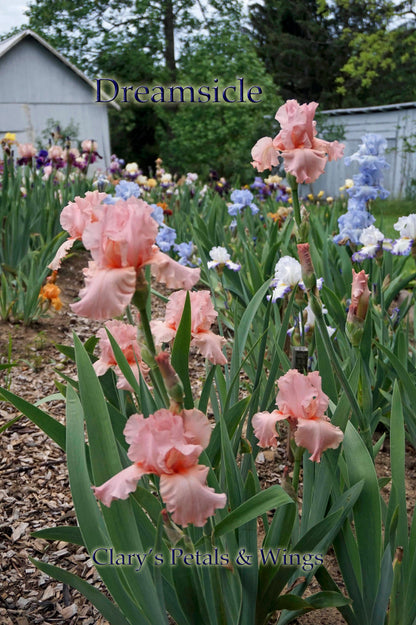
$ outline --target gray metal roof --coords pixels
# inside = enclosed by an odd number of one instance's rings
[[[49,44],[49,43],[36,33],[29,29],[28,29],[16,34],[1,42],[0,43],[0,59],[3,56],[20,42],[27,37],[31,37],[43,46],[76,74],[84,81],[95,91],[96,85],[79,69],[69,61]],[[120,106],[114,101],[108,103],[118,110],[120,110]]]
[[[395,104],[365,107],[351,108],[337,109],[323,110],[322,113],[329,115],[339,115],[362,114],[378,112],[385,112],[395,110],[412,109],[416,109],[416,102],[406,102],[404,103],[399,103]]]

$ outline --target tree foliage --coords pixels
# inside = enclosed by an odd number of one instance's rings
[[[132,79],[143,79],[150,72],[152,76],[175,78],[176,65],[175,58],[175,46],[199,29],[210,27],[219,14],[224,18],[233,17],[239,9],[239,0],[224,0],[221,4],[215,0],[206,0],[196,3],[191,0],[32,0],[26,13],[29,18],[29,27],[44,37],[73,63],[93,76],[106,69],[118,71],[118,77],[128,76]],[[195,11],[195,4],[200,5],[201,11]]]
[[[308,0],[264,0],[263,4],[257,3],[250,7],[250,29],[258,51],[284,98],[295,98],[302,101],[319,100],[324,108],[381,104],[414,99],[416,94],[411,72],[414,68],[413,58],[416,44],[413,1],[395,2],[391,0]]]
[[[172,0],[151,1],[147,0],[62,0],[34,0],[29,6],[27,14],[29,18],[29,27],[43,36],[72,62],[92,76],[108,67],[109,58],[120,66],[119,56],[129,61],[124,67],[124,75],[127,71],[132,78],[151,72],[152,76],[158,67],[165,67],[172,69],[170,56],[171,52],[170,41],[166,36],[167,30],[176,28],[191,29],[195,27],[195,21],[190,12],[193,4],[192,0],[180,0],[175,3],[175,12]]]
[[[245,103],[228,103],[214,102],[183,104],[173,112],[168,109],[157,109],[166,125],[159,130],[160,146],[165,160],[171,168],[207,174],[210,168],[228,176],[239,174],[241,179],[249,175],[252,180],[253,171],[250,165],[250,151],[255,142],[262,136],[270,132],[271,119],[264,119],[270,116],[270,107],[280,105],[276,89],[247,37],[238,30],[238,21],[233,27],[230,22],[217,25],[216,32],[188,40],[178,64],[180,85],[202,85],[215,86],[214,79],[218,79],[220,99],[224,86],[237,85],[237,94],[239,89],[237,78],[244,77],[244,93],[251,86],[260,86],[262,91],[260,103],[250,103],[245,96]]]
[[[184,80],[198,80],[196,67],[192,68],[187,55],[209,72],[200,77],[205,84],[213,75],[235,81],[236,73],[246,77],[245,58],[255,69],[257,76],[251,72],[253,84],[257,84],[256,78],[265,76],[262,65],[250,47],[250,53],[237,49],[233,33],[228,47],[219,48],[218,29],[223,23],[231,34],[240,29],[241,0],[134,0],[32,0],[28,10],[29,27],[45,38],[53,46],[91,77],[109,77],[117,80],[120,85],[183,84]],[[184,168],[188,158],[185,136],[195,137],[195,119],[202,125],[211,117],[234,119],[237,111],[220,112],[218,107],[206,106],[203,110],[190,112],[189,107],[182,105],[168,111],[162,105],[122,104],[121,112],[110,111],[111,132],[113,149],[127,160],[139,160],[141,167],[152,166],[157,156],[168,157],[175,167],[181,162]],[[225,145],[231,145],[231,139],[235,141],[234,156],[242,146],[234,122],[220,122],[222,139]],[[212,38],[208,60],[204,59],[198,53],[198,37],[202,40],[201,46],[207,46],[207,41]],[[175,151],[176,159],[170,158],[173,146],[183,148],[186,153]],[[205,158],[206,163],[215,152],[212,145]],[[238,45],[246,46],[247,40],[240,39]],[[232,162],[227,156],[221,163]],[[155,131],[162,142],[159,147]],[[219,162],[211,164],[220,168]]]
[[[311,100],[320,100],[324,92],[329,92],[332,86],[326,82],[330,79],[333,60],[330,47],[330,35],[327,23],[319,11],[315,0],[303,0],[299,2],[291,0],[265,0],[263,4],[257,3],[250,6],[250,15],[253,37],[260,56],[284,99],[296,98],[302,101]]]

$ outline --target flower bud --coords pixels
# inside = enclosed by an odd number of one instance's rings
[[[353,270],[353,275],[351,297],[351,301],[348,312],[346,326],[346,333],[352,345],[357,346],[360,344],[363,333],[366,316],[369,304],[370,293],[367,282],[368,276],[363,269],[358,274]]]
[[[168,352],[161,352],[154,358],[160,370],[169,396],[173,401],[175,405],[171,405],[171,409],[175,408],[174,412],[180,412],[183,404],[183,386],[176,372],[173,368],[170,362],[170,358]]]
[[[301,264],[302,275],[302,279],[307,290],[309,291],[315,288],[316,284],[316,279],[313,265],[310,253],[309,243],[301,243],[297,245],[300,264]]]

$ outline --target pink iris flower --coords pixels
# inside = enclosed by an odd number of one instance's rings
[[[18,153],[20,158],[30,159],[34,157],[36,154],[36,150],[34,146],[30,143],[25,143],[23,144],[19,144],[18,147]]]
[[[279,156],[283,157],[285,171],[295,176],[298,183],[312,183],[323,173],[327,160],[336,160],[343,156],[344,145],[336,141],[330,142],[316,138],[316,124],[314,117],[318,104],[315,102],[299,105],[296,100],[290,100],[278,109],[275,117],[281,126],[281,130],[273,140],[269,137],[263,137],[257,142],[252,151],[252,165],[260,172],[277,165]]]
[[[102,320],[121,315],[133,297],[139,275],[144,266],[150,264],[154,276],[170,288],[177,289],[191,289],[199,279],[200,270],[181,265],[159,250],[155,243],[159,225],[151,216],[153,209],[144,201],[131,196],[128,200],[119,200],[113,205],[102,204],[105,194],[86,194],[86,204],[79,198],[64,209],[61,216],[61,224],[70,234],[73,240],[80,238],[87,249],[91,252],[92,260],[84,271],[85,279],[85,286],[80,292],[81,300],[71,306],[77,314],[98,320]],[[60,249],[50,267],[55,269],[71,244],[67,240]]]
[[[98,149],[98,145],[96,141],[92,140],[83,140],[81,144],[81,148],[83,152],[97,152]]]
[[[57,159],[63,158],[64,153],[63,148],[57,145],[53,145],[49,148],[48,153],[48,157],[52,160],[59,160]]]
[[[88,222],[98,219],[95,211],[101,206],[102,202],[108,195],[97,191],[92,192],[88,191],[83,199],[79,196],[75,197],[74,202],[70,202],[63,209],[60,216],[60,221],[62,228],[68,232],[70,236],[59,248],[52,262],[50,263],[49,268],[55,271],[59,269],[61,262],[72,247],[76,240],[81,240],[85,228]]]
[[[120,321],[114,320],[106,323],[105,326],[114,338],[125,356],[137,380],[140,379],[139,370],[144,377],[149,371],[147,365],[142,361],[140,348],[137,339],[137,328],[129,324],[124,323]],[[130,391],[133,390],[123,375],[118,365],[109,339],[106,330],[103,328],[96,333],[99,340],[98,346],[100,351],[100,357],[93,365],[97,376],[103,376],[109,368],[113,367],[118,379],[117,388]]]
[[[252,154],[253,160],[252,164],[259,172],[263,172],[266,168],[270,170],[278,165],[278,155],[273,145],[273,140],[269,137],[263,137],[256,143],[252,150]]]
[[[294,430],[294,438],[298,446],[307,448],[311,455],[310,460],[320,462],[321,453],[329,448],[337,448],[343,439],[343,432],[337,427],[331,424],[330,419],[324,414],[328,406],[329,400],[321,387],[321,379],[317,371],[310,373],[306,376],[294,369],[289,371],[278,380],[279,391],[276,399],[276,403],[279,409],[271,412],[263,412],[254,414],[252,421],[255,435],[259,440],[259,444],[263,447],[276,445],[277,432],[275,426],[278,421],[287,419]]]
[[[160,494],[174,522],[185,527],[190,523],[201,528],[217,508],[223,508],[226,503],[226,494],[215,492],[212,488],[207,486],[206,481],[209,468],[198,464],[198,458],[210,441],[211,427],[207,418],[202,412],[196,409],[184,410],[179,414],[174,414],[166,409],[160,409],[145,419],[142,415],[134,414],[128,420],[124,430],[125,439],[129,445],[128,456],[133,464],[116,475],[99,487],[94,487],[95,496],[105,505],[109,507],[114,499],[127,499],[130,493],[134,491],[140,478],[146,474],[154,474],[160,476]]]
[[[190,293],[191,315],[191,335],[192,337],[191,346],[196,346],[202,355],[207,358],[214,364],[224,364],[228,361],[222,351],[227,340],[209,330],[215,321],[218,314],[213,307],[209,291],[198,291]],[[160,345],[165,342],[167,343],[174,339],[180,323],[185,303],[186,291],[179,291],[172,294],[169,299],[166,309],[164,321],[156,320],[150,322],[152,332],[154,336],[156,345]]]

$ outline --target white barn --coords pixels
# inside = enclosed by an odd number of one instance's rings
[[[73,122],[79,127],[78,140],[93,139],[98,142],[98,151],[103,158],[96,163],[98,167],[103,168],[109,165],[111,154],[107,106],[96,102],[95,84],[91,81],[76,67],[60,54],[42,38],[31,30],[26,30],[0,42],[0,138],[7,132],[14,132],[19,143],[35,142],[46,128],[48,119],[57,120],[64,128]]]
[[[416,101],[398,104],[360,108],[327,110],[322,112],[329,117],[328,121],[332,124],[342,126],[344,130],[345,157],[351,155],[357,151],[362,136],[368,133],[376,133],[384,136],[387,141],[386,160],[390,163],[390,168],[384,171],[384,187],[389,190],[391,197],[403,197],[406,192],[406,187],[412,178],[416,178]],[[311,186],[314,193],[324,190],[326,195],[339,196],[339,187],[344,184],[345,178],[350,178],[359,171],[356,163],[346,167],[343,159],[327,164],[325,173]],[[406,150],[405,139],[409,141],[415,151]],[[310,186],[304,186],[303,192],[310,192]]]

